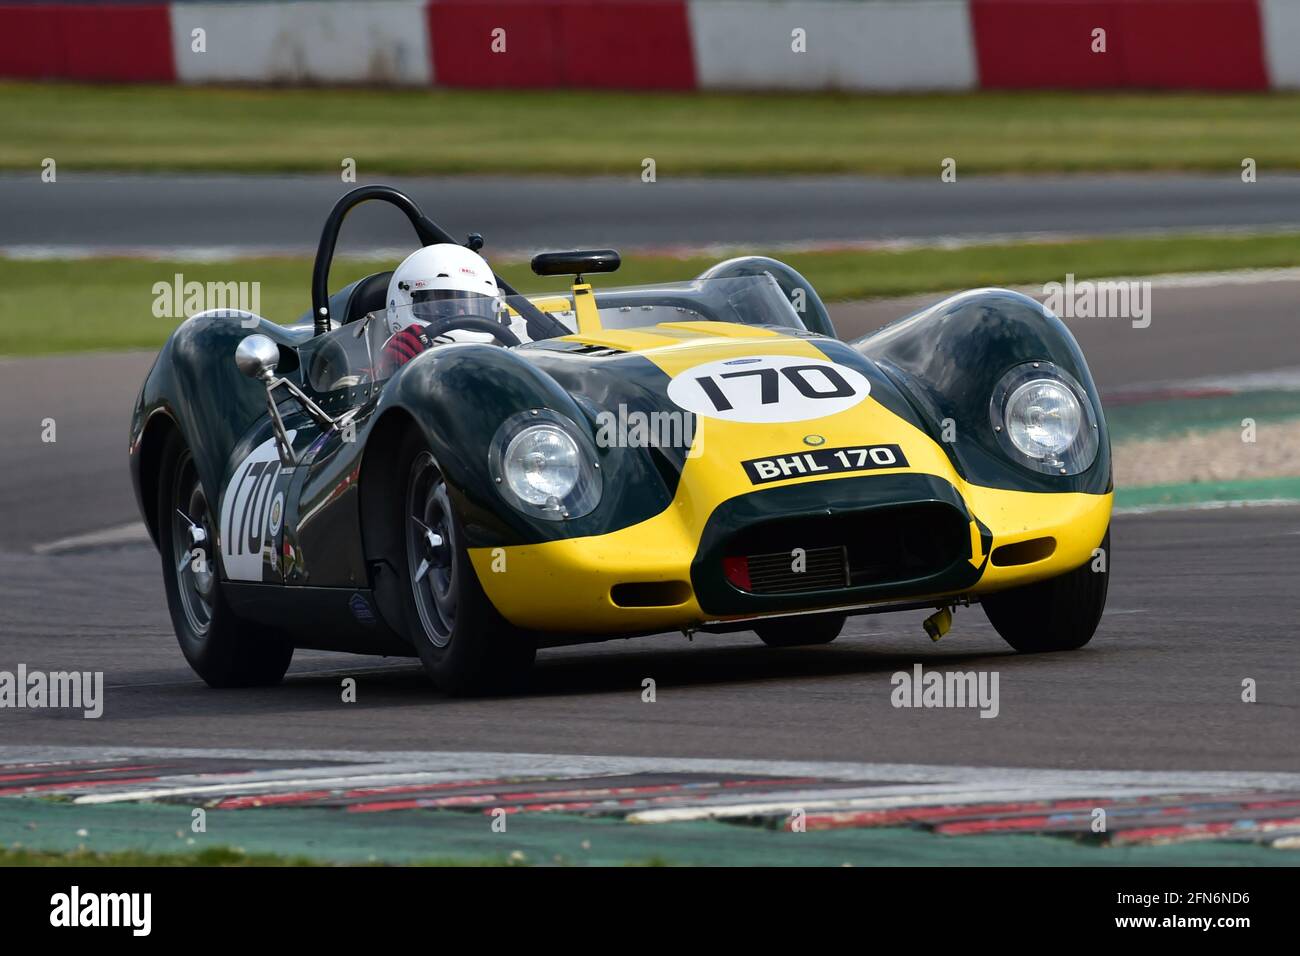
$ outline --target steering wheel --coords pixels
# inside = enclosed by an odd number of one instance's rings
[[[493,336],[502,347],[514,347],[520,345],[521,341],[512,330],[495,320],[480,316],[470,316],[466,315],[437,320],[426,325],[424,331],[430,338],[436,338],[456,329],[485,333]]]

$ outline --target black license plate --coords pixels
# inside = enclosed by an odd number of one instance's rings
[[[753,485],[814,475],[908,467],[908,463],[899,444],[878,444],[837,448],[823,448],[777,456],[748,460],[741,463]]]

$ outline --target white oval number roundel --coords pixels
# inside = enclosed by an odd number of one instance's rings
[[[868,379],[857,370],[822,359],[782,355],[767,355],[720,360],[699,365],[677,374],[669,383],[668,396],[678,406],[702,416],[735,422],[766,423],[793,422],[827,417],[849,409],[867,398],[871,389]]]

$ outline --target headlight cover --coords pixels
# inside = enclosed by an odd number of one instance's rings
[[[1081,386],[1069,373],[1050,362],[1041,361],[1022,364],[1009,371],[996,386],[990,401],[990,420],[999,444],[1012,459],[1040,473],[1058,475],[1075,475],[1087,470],[1095,460],[1099,442],[1099,431],[1091,403]]]
[[[489,454],[489,469],[498,492],[515,508],[534,517],[556,521],[583,516],[593,510],[599,502],[602,489],[601,474],[591,442],[569,419],[549,409],[535,409],[513,416],[505,422],[494,437]]]

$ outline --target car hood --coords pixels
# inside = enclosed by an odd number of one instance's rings
[[[517,350],[517,354],[545,371],[573,396],[589,417],[598,445],[617,440],[622,448],[646,437],[677,471],[701,477],[716,470],[735,477],[743,462],[766,456],[805,452],[814,447],[834,448],[899,442],[934,447],[929,428],[883,368],[843,342],[798,330],[704,322],[681,322],[642,329],[608,330],[541,342]]]

